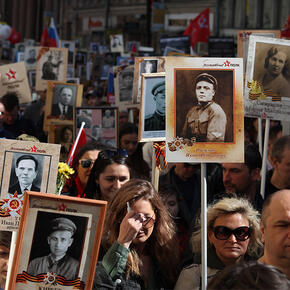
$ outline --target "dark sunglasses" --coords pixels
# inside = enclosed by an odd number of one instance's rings
[[[152,227],[154,225],[155,221],[156,220],[152,218],[154,217],[150,217],[146,218],[143,222],[142,220],[142,226],[147,229]]]
[[[231,229],[227,227],[223,226],[216,226],[214,229],[214,234],[217,239],[222,240],[228,240],[233,233],[236,238],[236,239],[240,241],[244,241],[250,238],[251,234],[252,231],[250,227],[245,226],[236,228],[237,229]]]
[[[98,156],[103,159],[111,159],[115,156],[117,156],[124,157],[124,158],[128,157],[128,153],[126,149],[111,149],[109,150],[104,150],[100,152]]]
[[[88,168],[92,166],[93,165],[95,161],[90,159],[81,159],[83,160],[79,160],[80,165],[84,168]]]

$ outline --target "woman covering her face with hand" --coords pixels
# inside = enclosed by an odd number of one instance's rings
[[[235,198],[224,198],[213,205],[208,207],[207,212],[208,250],[207,254],[208,258],[208,267],[207,272],[209,280],[219,271],[230,265],[244,261],[252,258],[258,258],[262,245],[260,238],[260,231],[258,213],[247,200]],[[200,229],[192,235],[192,244],[194,255],[194,263],[183,269],[175,286],[174,290],[195,289],[201,289],[201,231]]]
[[[99,199],[109,201],[114,197],[116,193],[126,182],[130,180],[130,169],[127,163],[127,159],[128,155],[126,150],[120,149],[108,149],[100,152],[96,161],[95,162],[90,174],[88,182],[86,187],[85,192],[87,198]]]
[[[118,192],[118,193],[109,205],[104,231],[107,234],[103,243],[107,251],[103,258],[101,263],[98,264],[95,276],[93,289],[172,289],[175,282],[176,273],[178,269],[177,260],[177,251],[174,228],[171,220],[163,203],[150,182],[139,179],[133,179],[126,183]]]

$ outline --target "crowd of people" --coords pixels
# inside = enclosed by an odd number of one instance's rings
[[[95,275],[93,289],[202,289],[200,207],[201,199],[200,164],[180,163],[170,164],[170,168],[160,174],[158,191],[150,182],[151,161],[145,158],[142,144],[138,142],[138,127],[120,112],[119,148],[113,148],[101,142],[90,141],[79,149],[72,165],[75,172],[64,186],[62,194],[76,197],[103,200],[109,202],[99,257]],[[271,122],[265,193],[264,198],[260,193],[262,159],[256,144],[257,136],[255,120],[246,118],[244,163],[209,164],[207,173],[208,189],[207,230],[208,234],[207,257],[209,289],[290,289],[290,135],[282,135],[282,127],[280,122]],[[20,109],[18,98],[15,93],[9,93],[0,98],[0,138],[14,139],[23,134],[33,136],[43,142],[47,142],[47,136],[43,129],[43,113],[46,95],[40,93],[40,99],[26,106],[24,110]],[[66,255],[66,251],[54,257],[53,249],[55,232],[66,233],[68,242],[66,249],[71,245],[75,231],[72,222],[63,219],[57,222],[47,238],[52,254],[30,262],[28,272],[33,274],[40,272],[46,273],[58,268],[55,264]],[[0,288],[4,288],[9,248],[9,234],[2,232],[0,236]],[[15,169],[19,182],[18,192],[33,189],[31,181],[30,188],[21,183],[21,163],[29,163],[32,170],[31,177],[33,182],[37,171],[37,160],[22,156]],[[97,94],[89,90],[84,97],[84,102],[97,99]],[[202,74],[200,82],[211,82],[214,89],[215,82],[214,77]],[[76,277],[75,268],[72,275],[67,277]]]

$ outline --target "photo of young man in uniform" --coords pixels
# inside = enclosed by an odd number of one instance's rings
[[[33,240],[39,239],[36,245],[36,240],[32,248],[38,252],[43,252],[43,248],[48,248],[47,254],[35,257],[31,259],[28,266],[27,273],[33,276],[36,276],[40,274],[53,273],[62,276],[67,280],[75,280],[78,276],[80,262],[76,257],[76,253],[70,249],[74,246],[80,250],[81,246],[78,239],[77,245],[74,245],[78,229],[75,221],[72,220],[72,216],[64,215],[48,220],[45,216],[46,213],[48,217],[57,216],[57,214],[42,212],[42,225],[40,222],[36,227],[38,230],[37,235],[39,236]],[[44,242],[43,235],[47,236],[45,244],[40,244],[41,235]],[[43,225],[44,221],[48,228],[47,230]],[[82,218],[81,216],[76,218]],[[73,253],[75,257],[72,256]]]
[[[232,71],[228,70],[215,71],[195,70],[178,70],[176,73],[176,136],[188,139],[194,138],[196,142],[228,142],[233,140],[233,76]]]

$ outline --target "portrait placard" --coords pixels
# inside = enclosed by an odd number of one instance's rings
[[[75,41],[61,40],[60,41],[60,47],[63,48],[67,48],[68,50],[68,65],[74,66],[75,56]]]
[[[141,93],[141,74],[144,73],[149,73],[164,72],[164,66],[165,58],[163,57],[135,57],[134,72],[133,95],[132,93],[133,101],[135,103],[140,103]]]
[[[60,162],[66,162],[67,159],[70,151],[72,147],[74,141],[74,137],[73,132],[74,134],[74,129],[73,125],[52,124],[50,124],[49,127],[48,142],[51,143],[55,144],[59,144],[61,145],[60,152]]]
[[[52,124],[57,124],[70,125],[74,124],[74,108],[81,105],[82,97],[83,85],[74,84],[72,83],[55,82],[49,81],[48,85],[45,110],[44,129],[46,132],[48,129],[47,125]]]
[[[268,37],[273,38],[280,38],[280,34],[281,34],[280,30],[238,30],[237,35],[237,57],[239,57],[243,58],[244,62],[243,61],[244,70],[244,74],[246,71],[246,67],[248,55],[249,37],[251,35]]]
[[[15,92],[19,99],[19,104],[31,102],[32,98],[31,97],[31,92],[29,86],[27,75],[24,62],[18,62],[20,63],[16,63],[0,66],[1,86],[0,85],[1,91],[1,97],[6,94],[11,92]]]
[[[36,90],[42,91],[46,89],[48,85],[48,81],[57,81],[66,82],[67,67],[68,55],[68,50],[69,49],[65,48],[40,47],[38,49],[36,75]]]
[[[290,40],[263,37],[250,35],[246,75],[246,81],[244,89],[245,107],[245,112],[246,116],[253,117],[267,118],[277,120],[289,120],[290,106],[290,70],[288,65],[290,58]]]
[[[115,98],[115,104],[118,106],[126,104],[131,104],[133,103],[132,94],[133,88],[134,70],[134,66],[132,65],[130,66],[122,67],[118,67],[114,68],[114,72],[116,72],[116,77],[114,78]]]
[[[0,178],[1,176],[0,187],[1,196],[0,205],[0,230],[6,230],[10,231],[17,230],[19,226],[20,211],[22,207],[23,199],[25,195],[25,190],[30,190],[40,192],[55,192],[56,186],[57,169],[59,159],[60,145],[43,143],[39,143],[27,141],[20,141],[4,139],[0,139],[0,164],[3,164],[0,168]]]
[[[236,58],[216,58],[168,57],[165,62],[166,80],[166,158],[171,162],[243,162],[244,158],[244,129],[243,124],[244,120],[243,109],[243,74],[242,59]]]
[[[37,193],[28,191],[25,197],[23,211],[19,229],[17,237],[16,248],[13,261],[13,267],[9,284],[9,289],[36,289],[58,289],[62,290],[77,289],[92,289],[93,282],[104,223],[107,201],[102,201],[58,195]],[[59,262],[51,266],[56,259]],[[59,246],[60,239],[62,247]]]
[[[99,142],[112,147],[117,147],[118,143],[118,107],[99,107],[95,108],[87,107],[77,107],[76,110],[76,127],[76,136],[80,128],[82,122],[85,122],[85,126],[84,128],[87,140],[87,141],[92,140]]]
[[[124,49],[123,39],[123,35],[121,34],[111,34],[110,37],[110,48],[111,52],[118,52],[123,53]]]
[[[34,90],[36,85],[36,70],[29,70],[28,73],[29,82],[30,88]]]
[[[34,46],[26,46],[25,48],[24,55],[24,59],[25,65],[27,70],[36,70],[37,57],[38,53],[38,47]]]
[[[141,94],[141,108],[139,118],[139,134],[138,138],[140,142],[151,141],[165,141],[165,111],[166,107],[165,100],[165,72],[161,73],[152,73],[154,74],[146,73],[142,73]]]

